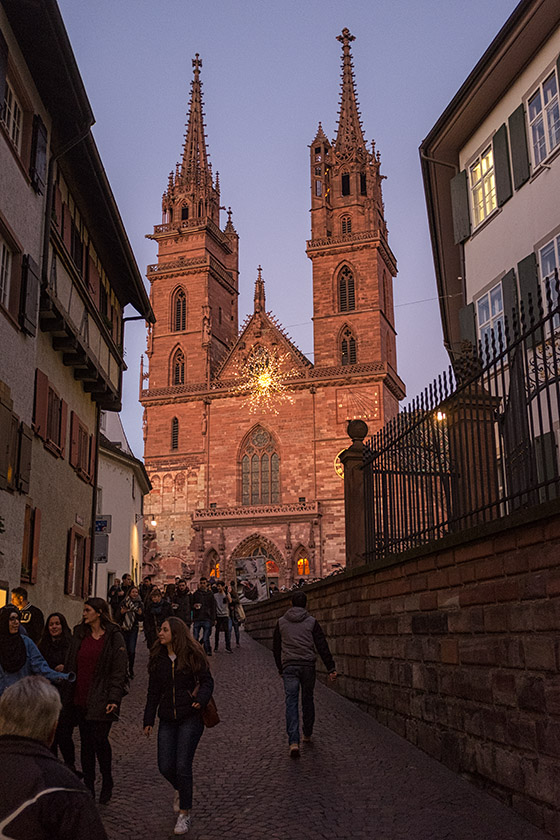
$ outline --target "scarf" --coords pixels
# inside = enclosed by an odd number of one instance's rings
[[[127,608],[127,612],[124,615],[122,621],[122,626],[124,630],[131,630],[137,620],[137,614],[142,607],[142,603],[141,598],[133,599],[128,596],[124,600],[123,604]]]
[[[6,673],[15,673],[21,669],[25,664],[27,657],[27,651],[23,639],[18,630],[16,634],[9,633],[9,618],[12,613],[17,611],[12,607],[6,607],[0,610],[0,666]]]

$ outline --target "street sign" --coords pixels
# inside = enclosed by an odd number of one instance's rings
[[[108,563],[108,556],[109,538],[108,534],[101,534],[95,533],[94,539],[93,562],[96,563]]]
[[[112,515],[100,515],[96,516],[95,525],[95,534],[110,534],[112,525]]]

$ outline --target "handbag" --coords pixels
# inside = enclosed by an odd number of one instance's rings
[[[211,728],[220,723],[220,718],[214,698],[212,696],[204,709],[201,710],[202,719],[205,727]],[[198,681],[191,695],[195,700],[199,690],[200,684]]]
[[[240,604],[236,605],[236,609],[237,619],[240,621],[245,621],[246,617],[246,615],[243,606],[239,603]]]

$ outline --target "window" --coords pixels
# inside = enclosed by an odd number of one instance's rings
[[[346,328],[343,333],[341,344],[341,362],[343,366],[356,364],[357,353],[356,355],[356,341],[350,329]]]
[[[343,216],[341,219],[341,231],[343,235],[351,233],[352,229],[352,221],[350,216]]]
[[[56,455],[64,456],[66,436],[67,414],[67,404],[58,394],[49,381],[47,376],[37,368],[35,382],[34,419],[34,431],[44,442],[46,447]]]
[[[172,329],[176,332],[186,330],[186,296],[183,289],[179,289],[176,293],[173,299],[172,312],[173,310],[173,325]]]
[[[560,113],[557,78],[554,70],[538,88],[528,100],[528,113],[534,165],[538,166],[552,151],[560,142]]]
[[[362,196],[366,196],[367,194],[367,181],[366,174],[364,173],[360,173],[360,192]]]
[[[321,176],[322,174],[322,168],[319,164],[319,166],[315,166],[315,175],[317,176]]]
[[[495,177],[492,146],[489,146],[469,168],[470,180],[470,186],[472,198],[474,221],[474,227],[478,225],[496,209],[497,205]]]
[[[22,152],[21,151],[22,127],[23,123],[23,110],[9,82],[6,81],[4,102],[1,114],[2,121],[12,142],[18,153]]]
[[[340,271],[338,283],[339,303],[339,311],[343,312],[355,310],[355,288],[353,275],[350,269],[346,265]]]
[[[68,546],[66,564],[65,584],[64,588],[65,594],[73,595],[80,598],[86,598],[89,593],[89,566],[90,540],[85,537],[77,528],[72,528],[69,533],[68,538]]]
[[[322,194],[322,183],[320,180],[316,180],[315,183],[315,195],[319,198]]]
[[[297,576],[308,576],[310,572],[310,565],[307,556],[300,556],[297,560]]]
[[[171,449],[175,450],[178,449],[179,425],[178,419],[173,417],[171,427]]]
[[[181,208],[181,220],[183,221],[187,221],[189,217],[189,209],[186,205]]]
[[[560,267],[560,236],[557,236],[539,250],[539,256],[541,276],[545,286],[543,296],[544,300],[547,300],[547,293],[550,292],[551,300],[553,306],[557,306],[557,284],[558,276],[557,272]],[[555,315],[554,322],[554,327],[558,326],[559,317]]]
[[[61,449],[62,437],[63,401],[53,389],[49,386],[48,390],[47,411],[47,440],[54,445],[57,449]]]
[[[90,448],[91,444],[89,436],[86,429],[80,424],[78,431],[77,468],[85,475],[89,475],[90,465]]]
[[[171,375],[172,379],[172,385],[183,385],[185,380],[185,361],[183,352],[178,348],[173,358]]]
[[[241,493],[243,505],[275,504],[279,502],[279,457],[275,449],[275,445],[270,433],[260,426],[253,430],[242,452],[241,463]]]
[[[488,347],[488,352],[491,353],[493,336],[497,347],[499,347],[499,336],[498,329],[500,329],[505,344],[505,335],[504,312],[502,288],[501,282],[499,283],[477,301],[476,306],[479,337],[484,353],[486,353],[486,347]]]
[[[93,436],[89,434],[87,428],[81,421],[75,412],[71,412],[70,432],[71,436],[69,461],[71,466],[75,469],[79,477],[88,482],[92,477],[94,462],[94,455]]]
[[[345,173],[341,175],[341,180],[342,196],[346,196],[350,195],[350,178],[349,174]]]
[[[321,152],[321,147],[316,147],[315,150],[315,161],[319,163],[322,159]]]
[[[8,308],[10,288],[10,279],[12,267],[12,253],[8,247],[7,243],[0,237],[0,304],[6,308]]]

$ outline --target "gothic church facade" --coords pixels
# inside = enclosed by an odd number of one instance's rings
[[[291,342],[273,315],[266,311],[264,281],[260,269],[255,283],[254,310],[238,331],[238,236],[229,214],[224,228],[220,228],[220,187],[208,161],[204,129],[199,56],[195,60],[183,159],[171,175],[162,203],[163,219],[150,236],[158,244],[158,262],[148,267],[152,305],[157,321],[148,332],[147,363],[142,362],[140,399],[144,408],[145,463],[153,488],[146,500],[145,573],[153,573],[162,584],[181,573],[189,578],[213,573],[230,580],[238,558],[259,555],[266,557],[269,580],[288,586],[298,579],[322,577],[345,564],[343,483],[337,456],[349,443],[346,431],[348,419],[364,418],[372,434],[397,413],[405,389],[397,374],[392,288],[397,263],[389,247],[383,206],[379,154],[365,143],[357,101],[350,46],[353,37],[346,28],[338,38],[342,45],[341,101],[336,139],[331,143],[320,126],[310,147],[311,237],[306,248],[313,267],[314,364]]]

